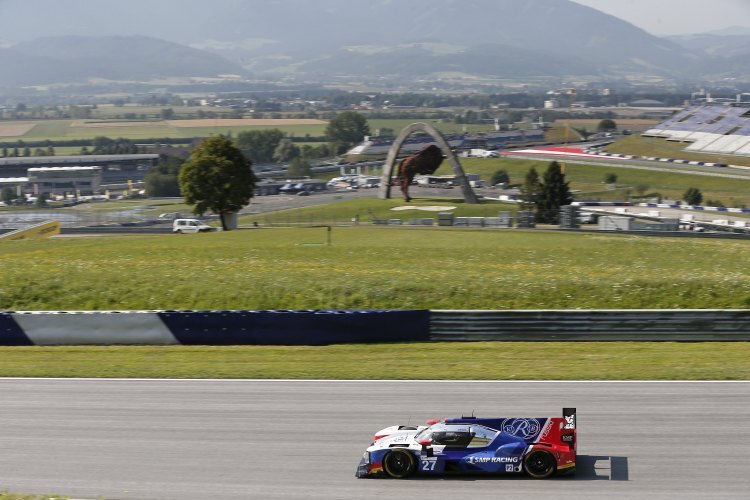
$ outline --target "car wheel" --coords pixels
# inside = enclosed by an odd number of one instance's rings
[[[183,234],[182,230],[178,229],[174,232],[178,234]]]
[[[416,462],[414,457],[408,450],[394,449],[385,456],[383,460],[383,466],[386,473],[391,477],[399,479],[405,478],[410,476],[416,471]]]
[[[524,459],[524,468],[529,476],[536,479],[543,479],[552,475],[556,469],[556,462],[551,453],[543,450],[535,450],[528,454]]]

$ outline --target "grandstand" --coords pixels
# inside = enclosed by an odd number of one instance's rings
[[[692,143],[684,149],[687,151],[720,154],[726,154],[750,156],[750,107],[735,105],[716,105],[704,104],[689,107],[681,111],[654,127],[641,134],[647,137],[660,137],[672,141],[688,142]]]

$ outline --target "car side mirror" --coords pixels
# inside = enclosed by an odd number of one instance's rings
[[[430,439],[419,439],[418,442],[422,447],[426,447],[431,445],[432,444],[432,440]]]

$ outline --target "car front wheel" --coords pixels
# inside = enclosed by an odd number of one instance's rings
[[[383,466],[386,473],[391,477],[399,479],[405,478],[411,476],[416,471],[416,461],[413,455],[407,450],[394,449],[386,455],[383,461]]]

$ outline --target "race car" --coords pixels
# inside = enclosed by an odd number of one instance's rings
[[[468,474],[517,474],[524,473],[533,478],[542,479],[558,474],[574,473],[576,465],[577,432],[575,408],[563,408],[563,417],[537,418],[479,418],[474,416],[430,421],[424,426],[394,426],[383,429],[375,434],[373,442],[366,450],[357,469],[356,478],[384,477],[401,479],[416,475],[438,475],[451,473]]]

